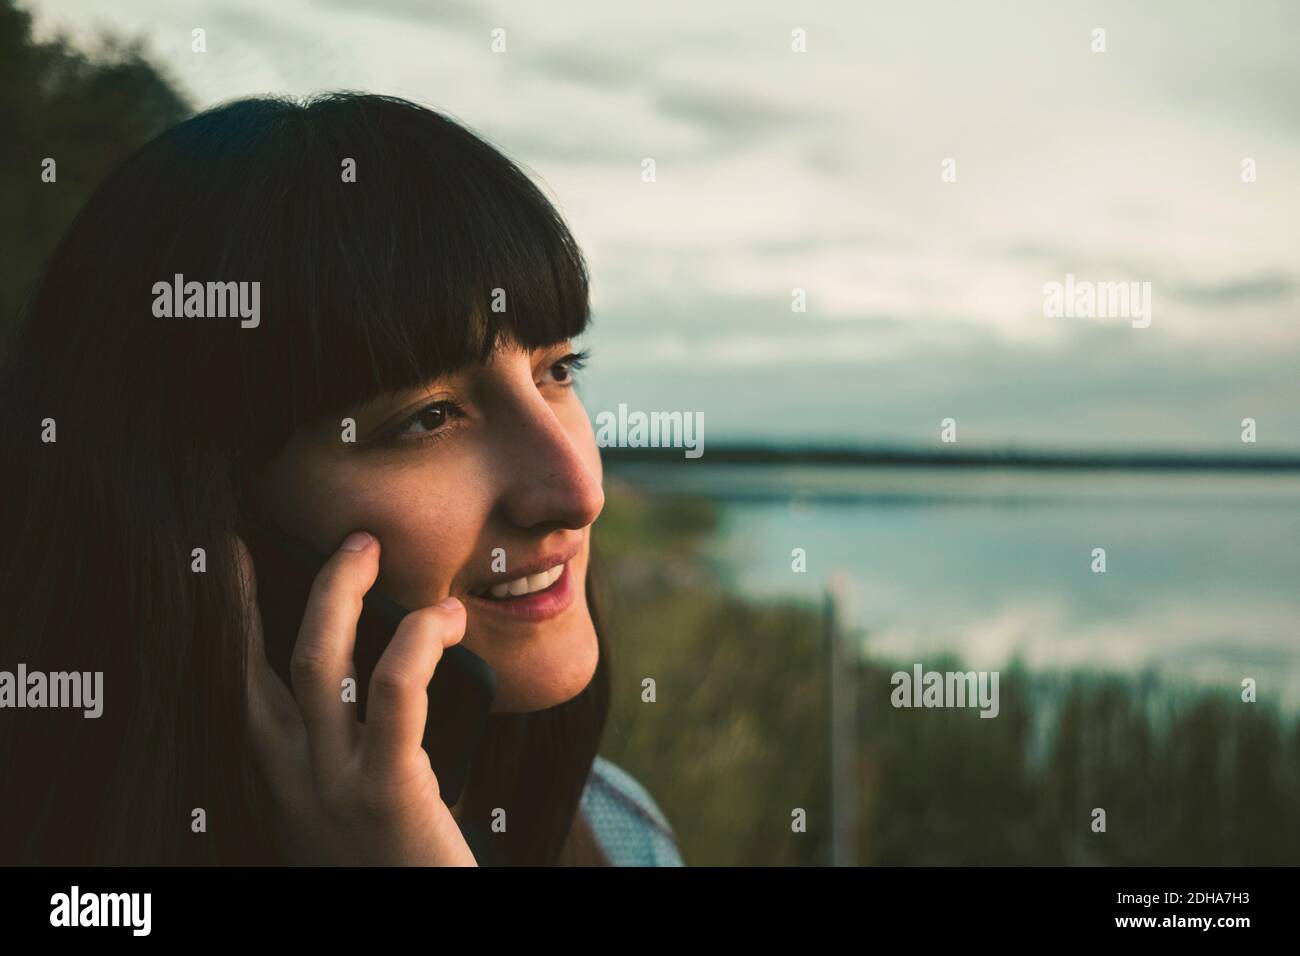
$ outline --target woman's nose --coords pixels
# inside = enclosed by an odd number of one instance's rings
[[[550,524],[572,529],[582,529],[592,524],[603,508],[604,495],[598,474],[593,472],[590,462],[598,453],[589,425],[580,406],[565,409],[561,416],[534,388],[530,397],[515,406],[510,427],[497,431],[502,438],[499,461],[506,474],[502,502],[507,519],[517,527],[528,528]]]

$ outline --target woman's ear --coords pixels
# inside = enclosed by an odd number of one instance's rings
[[[299,719],[297,707],[288,689],[272,669],[265,650],[262,616],[257,601],[256,567],[251,553],[244,540],[238,535],[230,535],[231,552],[235,557],[238,598],[242,613],[243,630],[246,640],[246,677],[251,720],[255,723],[290,726]]]

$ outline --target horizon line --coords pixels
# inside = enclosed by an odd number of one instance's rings
[[[614,465],[673,461],[697,467],[699,462],[732,465],[788,464],[831,465],[922,465],[936,467],[981,467],[1168,470],[1269,471],[1300,471],[1300,451],[1266,455],[1235,456],[1223,451],[1174,451],[1146,452],[1124,451],[1027,449],[1012,447],[991,447],[958,450],[882,445],[802,445],[747,442],[733,442],[711,445],[699,459],[684,459],[681,447],[601,447],[601,454],[606,462]]]

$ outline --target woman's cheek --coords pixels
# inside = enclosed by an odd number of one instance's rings
[[[453,582],[462,569],[473,567],[475,557],[473,551],[484,520],[466,500],[433,492],[412,496],[398,492],[388,499],[358,513],[358,527],[365,527],[377,536],[381,542],[380,585],[386,594],[411,609],[435,603],[448,593]]]

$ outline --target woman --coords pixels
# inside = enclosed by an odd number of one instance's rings
[[[572,344],[589,319],[586,265],[563,221],[526,175],[490,146],[446,117],[396,98],[337,93],[301,105],[267,98],[234,102],[182,123],[138,151],[96,191],[47,265],[15,341],[6,349],[4,502],[10,538],[0,581],[2,668],[103,674],[102,716],[40,706],[1,711],[0,863],[101,864],[393,863],[430,865],[680,863],[668,823],[639,784],[596,754],[609,702],[608,659],[593,596],[591,528],[603,505],[600,453],[572,381],[582,359]],[[498,694],[463,797],[449,808],[420,742],[428,707],[424,692],[446,648],[459,642],[495,670]],[[243,530],[262,517],[329,557],[316,579],[292,651],[292,694],[268,664],[256,596],[258,575]],[[409,609],[374,671],[365,723],[345,697],[362,596],[374,588]]]

